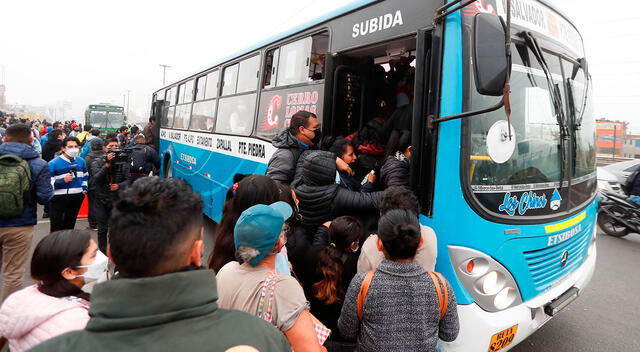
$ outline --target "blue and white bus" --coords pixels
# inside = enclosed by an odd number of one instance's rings
[[[497,0],[461,1],[409,0],[388,1],[358,0],[307,24],[267,40],[154,92],[151,110],[159,123],[159,150],[163,161],[161,175],[185,179],[203,196],[206,216],[219,222],[226,193],[235,174],[264,173],[275,149],[270,143],[275,134],[288,126],[290,115],[301,109],[318,114],[324,135],[348,135],[366,124],[377,111],[375,73],[389,69],[392,60],[408,60],[415,71],[413,93],[411,186],[422,204],[421,223],[434,228],[438,239],[437,270],[449,279],[457,296],[461,330],[456,341],[442,345],[446,351],[488,351],[508,350],[545,324],[584,290],[592,277],[596,259],[595,228],[596,211],[595,136],[592,91],[581,35],[571,21],[547,2],[532,0]]]

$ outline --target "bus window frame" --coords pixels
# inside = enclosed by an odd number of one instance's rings
[[[318,28],[314,28],[297,36],[274,43],[264,48],[264,53],[261,68],[261,72],[263,73],[266,66],[266,53],[274,49],[278,49],[278,65],[280,58],[280,49],[284,46],[309,37],[311,38],[316,35],[325,32],[328,34],[327,50],[327,59],[331,52],[331,47],[333,35],[331,30],[332,29],[326,26]],[[325,61],[325,74],[323,78],[319,80],[314,80],[285,85],[277,85],[277,77],[270,87],[263,87],[264,81],[264,77],[262,73],[259,85],[260,91],[267,91],[285,89],[303,86],[306,85],[311,85],[325,83],[326,79],[326,72],[328,68]],[[276,76],[279,75],[279,70],[276,70]]]
[[[196,93],[195,91],[194,96],[197,96],[198,92],[197,87],[197,82],[202,79],[205,79],[205,84],[203,98],[199,100],[195,99],[192,103],[191,111],[190,116],[189,123],[186,129],[193,132],[202,133],[215,133],[215,125],[217,121],[217,115],[218,101],[220,98],[219,92],[220,88],[220,72],[223,70],[218,66],[216,66],[204,72],[203,72],[196,76],[195,81]],[[211,130],[204,130],[194,129],[190,126],[193,121],[193,114],[196,104],[210,103],[208,102],[213,102],[213,124],[214,128]],[[218,74],[217,81],[215,87],[216,93],[214,97],[207,98],[206,95],[207,90],[206,90],[208,83],[209,79],[209,75],[217,72]]]
[[[219,66],[220,73],[218,81],[218,92],[215,111],[214,127],[212,133],[222,135],[244,137],[254,137],[256,121],[258,120],[257,113],[259,107],[260,89],[262,82],[263,64],[262,66],[264,49],[255,50],[248,53]],[[255,93],[253,115],[253,123],[250,124],[250,130],[248,134],[243,135],[219,131],[217,129],[219,109],[221,99],[238,97],[239,96],[249,95]],[[255,56],[259,56],[258,77],[255,90],[247,92],[237,93],[237,85],[240,67],[240,62],[249,59]],[[238,71],[236,75],[236,85],[233,94],[222,95],[225,70],[234,65],[238,65]]]

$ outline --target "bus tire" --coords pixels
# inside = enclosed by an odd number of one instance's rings
[[[597,223],[601,230],[610,236],[617,237],[623,237],[627,235],[629,231],[626,227],[618,225],[606,212],[600,211],[597,216]],[[617,215],[621,215],[625,212],[616,205],[611,206],[607,206],[609,211]]]

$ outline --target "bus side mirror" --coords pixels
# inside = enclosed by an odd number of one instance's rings
[[[493,96],[499,96],[503,94],[507,74],[509,67],[505,43],[506,33],[505,25],[501,17],[492,14],[484,13],[477,13],[474,18],[473,48],[474,72],[476,87],[479,94]]]

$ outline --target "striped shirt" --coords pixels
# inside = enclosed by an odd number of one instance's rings
[[[54,189],[54,197],[66,195],[79,194],[88,189],[88,173],[85,162],[82,158],[77,157],[71,161],[66,155],[62,154],[61,155],[53,159],[49,162],[49,168],[51,176],[51,183]],[[65,176],[71,172],[75,176],[68,184],[64,180]]]

